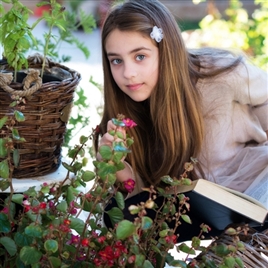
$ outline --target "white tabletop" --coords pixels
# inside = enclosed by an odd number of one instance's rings
[[[26,191],[31,187],[36,186],[36,190],[40,189],[41,187],[40,186],[44,183],[50,184],[50,183],[63,181],[66,177],[68,171],[61,164],[60,167],[55,171],[46,175],[36,177],[28,178],[19,178],[21,179],[13,178],[12,180],[14,191],[14,192],[19,193]],[[9,188],[2,192],[6,192],[6,193],[10,192],[10,188]],[[72,172],[70,176],[73,176]]]

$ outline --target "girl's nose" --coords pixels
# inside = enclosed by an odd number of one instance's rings
[[[137,72],[135,66],[134,68],[133,64],[125,64],[124,69],[124,74],[123,74],[125,78],[129,79],[133,77],[137,76]]]

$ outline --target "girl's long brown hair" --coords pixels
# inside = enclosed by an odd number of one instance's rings
[[[107,122],[119,114],[123,114],[136,122],[138,126],[130,130],[130,134],[134,139],[134,144],[127,160],[147,184],[159,184],[161,176],[168,175],[178,177],[184,170],[184,164],[190,161],[191,157],[197,157],[200,152],[204,134],[204,130],[200,94],[196,87],[197,80],[201,78],[213,77],[225,71],[231,70],[240,62],[240,58],[236,58],[226,66],[219,68],[212,68],[207,72],[199,72],[203,66],[200,57],[207,62],[206,66],[214,67],[214,55],[224,57],[228,52],[220,50],[205,49],[190,53],[186,48],[177,23],[167,8],[158,1],[150,0],[132,0],[113,8],[108,15],[102,30],[102,48],[104,79],[104,106],[103,117],[100,124],[100,134],[106,133]],[[149,36],[154,25],[163,29],[164,39],[158,44],[159,50],[159,76],[158,83],[148,100],[141,102],[135,102],[119,89],[112,76],[105,49],[106,40],[109,34],[115,29],[122,31],[134,31]],[[95,149],[98,150],[98,136],[95,141]],[[192,177],[195,178],[195,172]]]

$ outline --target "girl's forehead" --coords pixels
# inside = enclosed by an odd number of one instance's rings
[[[118,29],[114,29],[114,30],[110,32],[106,39],[105,46],[106,50],[114,49],[118,50],[120,46],[124,47],[125,48],[135,48],[135,47],[144,45],[147,46],[155,46],[155,45],[152,39],[148,36],[143,33],[135,31],[122,31]]]

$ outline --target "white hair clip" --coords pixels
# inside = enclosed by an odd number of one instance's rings
[[[150,32],[150,37],[155,40],[155,41],[159,43],[163,38],[163,33],[162,29],[157,27],[158,26],[154,26],[151,33]]]

